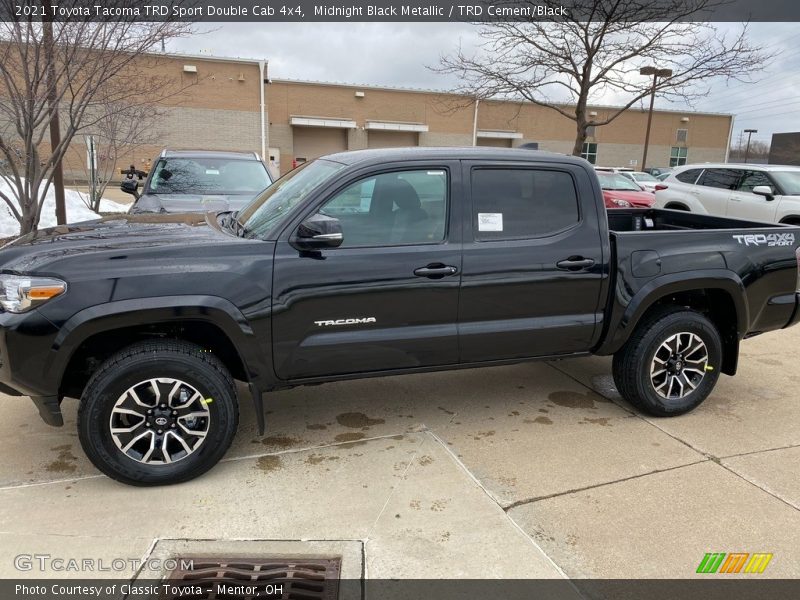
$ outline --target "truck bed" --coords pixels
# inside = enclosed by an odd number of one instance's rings
[[[745,304],[736,307],[741,319],[737,332],[740,337],[785,327],[794,316],[798,273],[798,258],[795,253],[800,232],[800,227],[788,225],[757,222],[662,209],[624,209],[608,211],[612,258],[611,263],[617,268],[612,284],[616,291],[612,293],[610,330],[619,333],[629,316],[626,312],[633,298],[655,286],[679,292],[693,287],[728,289],[732,298],[744,296]]]
[[[720,229],[718,230],[770,229],[774,228],[781,232],[794,226],[781,224],[757,222],[695,213],[684,211],[661,209],[616,209],[608,211],[608,220],[610,232],[650,231],[699,230]]]

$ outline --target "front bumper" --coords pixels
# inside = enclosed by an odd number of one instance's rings
[[[37,408],[42,418],[47,424],[54,426],[63,426],[58,385],[49,374],[46,366],[58,329],[35,309],[29,313],[17,314],[0,312],[0,392],[13,396],[30,396]]]

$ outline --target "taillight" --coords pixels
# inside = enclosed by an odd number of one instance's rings
[[[657,184],[655,187],[655,191],[659,191],[668,189],[668,185],[662,184]]]

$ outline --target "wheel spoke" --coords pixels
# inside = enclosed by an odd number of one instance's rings
[[[138,422],[134,425],[130,427],[114,428],[112,426],[111,431],[112,435],[128,434],[133,432],[144,424],[144,420]]]
[[[686,383],[690,388],[690,391],[694,391],[697,387],[697,385],[691,381],[691,380],[688,376],[684,370],[684,372],[681,378],[685,384]],[[683,385],[682,388],[683,390]]]
[[[140,434],[134,437],[129,441],[127,445],[122,448],[122,451],[127,453],[133,446],[134,444],[148,435],[152,435],[152,431],[145,431]]]

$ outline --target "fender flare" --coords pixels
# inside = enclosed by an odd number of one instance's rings
[[[600,350],[602,354],[613,354],[625,344],[645,313],[658,301],[670,294],[695,290],[719,290],[727,293],[732,299],[736,313],[737,340],[742,338],[749,328],[749,310],[746,300],[745,288],[740,278],[732,271],[717,269],[698,271],[687,278],[687,273],[672,273],[659,276],[645,284],[628,302],[620,318],[609,325],[613,335],[603,343]]]
[[[229,301],[218,296],[182,295],[113,301],[86,308],[73,315],[61,326],[45,365],[45,372],[60,382],[70,361],[81,344],[94,335],[126,327],[184,320],[201,321],[216,325],[232,343],[245,369],[257,416],[259,429],[262,433],[265,427],[262,394],[265,380],[268,376],[268,363],[263,360],[258,341],[250,324],[241,311]]]

